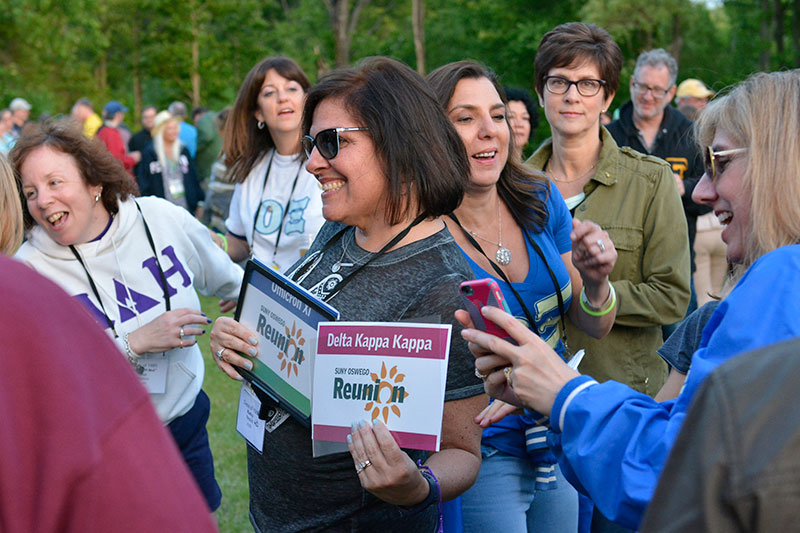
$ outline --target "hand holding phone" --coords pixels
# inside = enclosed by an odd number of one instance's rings
[[[510,336],[501,328],[489,320],[484,319],[480,311],[483,306],[493,306],[510,313],[508,306],[496,281],[490,278],[465,281],[460,284],[460,293],[465,308],[477,329],[504,339],[511,340]]]

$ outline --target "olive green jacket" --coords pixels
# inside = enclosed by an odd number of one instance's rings
[[[598,340],[584,333],[568,322],[567,327],[568,346],[573,353],[582,348],[586,350],[586,355],[579,370],[602,382],[611,379],[624,383],[651,396],[658,392],[666,379],[667,367],[656,351],[662,344],[661,326],[678,322],[684,317],[690,298],[690,271],[688,233],[680,196],[670,166],[661,159],[641,154],[627,147],[619,148],[605,128],[601,128],[602,149],[595,173],[584,187],[585,199],[575,210],[575,218],[592,220],[607,231],[618,252],[617,262],[609,277],[617,293],[617,311],[614,326],[606,337]],[[552,142],[548,139],[525,164],[543,170],[552,153]]]

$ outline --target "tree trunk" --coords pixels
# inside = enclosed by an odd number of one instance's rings
[[[201,101],[200,86],[199,59],[199,31],[196,12],[193,10],[190,17],[192,38],[191,49],[192,59],[191,70],[192,100],[192,107],[198,107]]]
[[[335,67],[342,67],[350,64],[350,57],[352,38],[355,32],[360,14],[363,8],[368,5],[370,0],[357,0],[355,7],[350,11],[350,0],[326,0],[325,3],[328,8],[331,25],[334,33],[336,44]]]
[[[425,0],[412,0],[412,22],[413,34],[416,57],[417,71],[420,75],[425,76],[426,72],[425,61]]]
[[[792,37],[794,61],[793,67],[796,68],[800,67],[800,0],[794,0],[792,15]]]
[[[142,84],[140,68],[141,61],[140,48],[140,29],[138,21],[134,21],[132,28],[132,42],[133,46],[132,55],[132,76],[134,96],[134,119],[137,123],[140,119],[143,106],[142,89]]]
[[[784,54],[785,50],[784,43],[784,30],[785,8],[783,4],[783,0],[774,0],[774,8],[775,12],[774,25],[774,39],[776,46],[776,54],[778,58],[778,68],[783,68],[787,64]]]
[[[769,0],[761,0],[760,37],[759,68],[763,71],[770,71],[770,26],[771,18],[770,13]]]

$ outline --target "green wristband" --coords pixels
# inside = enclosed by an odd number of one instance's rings
[[[594,317],[601,317],[611,312],[616,303],[616,294],[613,285],[609,281],[609,289],[610,287],[609,295],[606,301],[608,303],[606,309],[595,310],[590,307],[592,307],[586,296],[584,287],[582,288],[580,296],[580,304],[583,311],[587,314]]]

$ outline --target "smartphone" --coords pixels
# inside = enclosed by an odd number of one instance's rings
[[[479,310],[484,306],[493,306],[510,313],[510,311],[497,282],[490,278],[465,281],[460,284],[460,293],[465,308],[470,315],[476,328],[501,338],[507,339],[511,338],[504,330],[489,320],[485,320]]]

